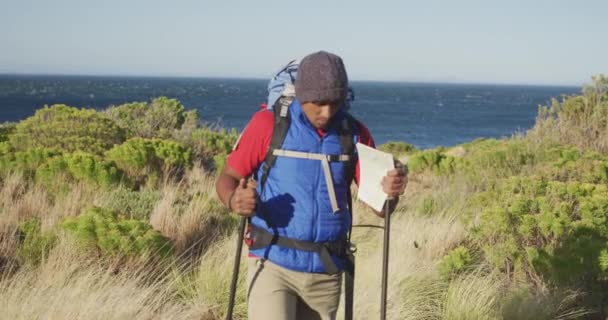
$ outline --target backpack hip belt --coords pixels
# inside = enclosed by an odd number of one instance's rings
[[[284,248],[300,250],[310,252],[314,252],[318,253],[322,264],[328,274],[338,274],[340,270],[331,258],[332,254],[342,258],[346,258],[353,253],[353,247],[346,238],[347,237],[338,240],[319,243],[306,241],[280,236],[269,232],[250,223],[250,237],[252,241],[250,249],[259,249],[267,247],[271,245],[277,245]]]

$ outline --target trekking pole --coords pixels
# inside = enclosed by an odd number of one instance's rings
[[[226,320],[232,320],[232,317],[234,306],[237,286],[239,269],[244,234],[246,223],[246,218],[242,216],[239,228],[239,232],[237,242],[237,246],[234,265],[233,270],[232,280],[230,288],[230,293],[227,313]]]
[[[382,281],[381,304],[381,320],[386,320],[387,297],[388,275],[388,265],[389,251],[390,229],[390,219],[389,204],[390,198],[388,198],[386,202],[385,208],[384,225],[384,243],[383,254],[382,277]]]

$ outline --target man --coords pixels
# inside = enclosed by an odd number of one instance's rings
[[[359,183],[359,164],[355,154],[343,155],[344,131],[339,131],[349,115],[343,109],[348,87],[348,79],[341,57],[322,51],[308,55],[301,60],[295,85],[296,97],[288,107],[290,120],[288,130],[273,166],[265,172],[265,160],[273,134],[274,112],[264,110],[256,113],[244,130],[216,183],[217,193],[226,206],[241,216],[250,217],[250,256],[248,263],[248,319],[282,320],[309,319],[335,319],[339,303],[342,272],[347,264],[344,244],[352,222],[348,202],[350,176]],[[405,168],[398,165],[396,169],[389,171],[383,179],[382,187],[391,200],[386,203],[392,213],[407,183]],[[370,146],[375,146],[369,130],[356,120],[349,138]],[[380,217],[384,216],[382,212],[375,212]]]

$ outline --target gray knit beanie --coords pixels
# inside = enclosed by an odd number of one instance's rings
[[[308,102],[343,102],[347,95],[348,77],[342,59],[337,55],[323,51],[310,54],[301,60],[295,84],[296,97],[301,103]]]

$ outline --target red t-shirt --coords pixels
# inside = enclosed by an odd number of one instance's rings
[[[274,120],[273,113],[270,111],[264,110],[256,112],[242,133],[232,153],[228,156],[227,165],[243,177],[251,176],[258,168],[264,160],[271,140]],[[374,148],[374,142],[368,128],[358,121],[359,129],[358,142]],[[357,160],[355,172],[355,183],[359,183],[359,176],[360,168],[359,163]],[[325,133],[322,129],[316,129],[319,136],[323,137]]]

